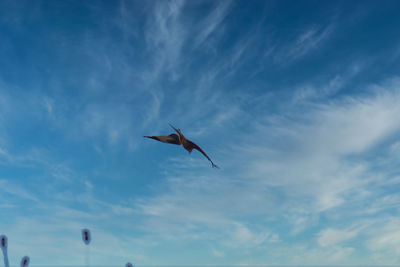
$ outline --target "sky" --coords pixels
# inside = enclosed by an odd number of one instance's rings
[[[84,265],[87,254],[92,265],[122,266],[128,261],[136,265],[379,265],[400,263],[400,37],[400,1],[38,1],[0,1],[0,233],[8,236],[8,251],[11,264],[18,264],[22,256],[29,255],[31,265]],[[200,146],[221,169],[213,169],[209,161],[197,151],[189,154],[181,147],[143,138],[144,135],[167,135],[173,132],[168,123],[180,128],[185,136]],[[91,229],[92,241],[86,248],[80,237],[82,228]]]

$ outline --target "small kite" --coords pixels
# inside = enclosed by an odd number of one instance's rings
[[[9,267],[9,263],[7,251],[7,244],[8,246],[7,237],[5,235],[1,235],[0,238],[0,246],[2,250],[4,259],[4,263],[5,267]]]
[[[91,239],[91,237],[89,229],[82,229],[81,234],[82,232],[82,238],[83,242],[87,245],[90,243]]]
[[[90,265],[90,254],[89,248],[91,247],[87,246],[90,244],[91,240],[91,234],[89,229],[86,228],[81,230],[82,238],[82,239],[84,243],[87,247],[86,248],[86,252],[85,256],[86,266],[89,267]]]
[[[6,250],[7,248],[7,237],[5,235],[1,235],[0,238],[0,245],[2,249],[2,250]]]
[[[190,154],[194,148],[195,149],[202,153],[211,163],[213,168],[219,168],[218,166],[213,163],[213,162],[203,150],[198,146],[194,143],[184,137],[180,130],[181,129],[177,129],[170,124],[169,124],[178,134],[178,135],[173,133],[167,136],[145,136],[143,137],[149,138],[165,143],[173,144],[178,145],[183,145],[184,149],[185,148]]]
[[[30,260],[29,256],[24,256],[21,260],[21,262],[20,266],[23,267],[28,267],[29,265]]]

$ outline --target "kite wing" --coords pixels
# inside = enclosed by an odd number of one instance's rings
[[[193,149],[195,149],[202,153],[211,163],[213,168],[218,168],[219,170],[219,167],[215,164],[213,162],[205,152],[198,146],[194,143],[188,140],[187,139],[188,143],[188,150],[191,151]]]
[[[177,145],[181,145],[178,135],[174,134],[170,134],[169,136],[144,136],[144,137],[152,139],[165,143],[173,144]]]

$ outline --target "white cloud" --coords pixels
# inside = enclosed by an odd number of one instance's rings
[[[216,257],[221,258],[225,257],[225,254],[221,251],[214,249],[212,249],[212,254]]]
[[[241,247],[246,246],[252,247],[259,246],[270,237],[270,233],[268,232],[262,232],[256,233],[252,232],[249,228],[244,225],[240,223],[235,223],[234,226],[234,230],[232,234],[232,244],[236,244],[233,246],[239,246]],[[277,236],[274,236],[274,241],[276,237]]]
[[[330,37],[333,32],[334,28],[334,24],[330,24],[324,27],[322,26],[312,26],[303,30],[302,32],[298,34],[291,44],[285,46],[271,55],[275,63],[282,65],[287,65],[295,61],[308,54],[312,51],[317,49]]]
[[[373,225],[374,227],[370,229],[369,235],[370,237],[367,241],[367,245],[370,250],[374,251],[378,251],[390,253],[394,253],[396,257],[400,258],[400,222],[398,218],[394,217],[387,216],[386,220],[382,219]]]
[[[276,120],[273,124],[259,125],[252,137],[247,137],[247,140],[258,140],[256,145],[247,144],[249,153],[244,155],[242,160],[248,159],[250,163],[245,175],[252,177],[266,186],[278,186],[285,191],[288,197],[307,197],[316,198],[315,207],[316,211],[323,211],[343,204],[348,193],[356,191],[368,185],[369,181],[366,175],[369,170],[369,162],[362,161],[362,155],[399,130],[400,124],[396,118],[400,111],[400,107],[396,104],[400,98],[399,92],[396,85],[383,92],[376,92],[372,95],[361,98],[349,98],[326,105],[319,105],[300,115],[293,115],[293,120],[284,119]],[[353,161],[346,159],[351,156],[355,157]]]
[[[0,156],[5,159],[8,160],[9,160],[11,156],[10,155],[4,148],[0,147]]]
[[[335,245],[344,241],[345,241],[349,240],[357,236],[358,231],[356,230],[351,230],[353,231],[347,230],[341,230],[328,228],[324,230],[319,233],[318,241],[319,245],[323,247]]]
[[[294,104],[295,103],[307,100],[314,100],[323,97],[328,97],[335,94],[336,93],[344,87],[346,81],[342,76],[338,75],[335,76],[335,77],[328,81],[328,83],[323,85],[316,86],[307,84],[308,85],[302,86],[294,93],[293,100]]]
[[[12,183],[7,179],[1,179],[0,182],[0,191],[1,191],[13,196],[13,198],[22,198],[37,202],[39,202],[39,198],[28,189],[30,188],[25,188],[22,186],[16,183]],[[3,196],[3,200],[6,201],[8,197]]]
[[[400,158],[400,141],[395,141],[397,142],[392,143],[389,148],[389,152],[391,156],[396,158],[398,161]]]
[[[54,118],[53,109],[54,103],[53,99],[48,97],[44,97],[43,100],[43,106],[46,111],[47,111],[48,115],[50,118]]]
[[[132,134],[135,130],[134,123],[137,119],[130,108],[128,104],[123,104],[117,105],[105,103],[101,105],[97,104],[88,104],[81,113],[73,120],[76,125],[76,129],[72,130],[78,138],[82,138],[82,132],[85,137],[97,137],[96,141],[101,141],[103,144],[105,139],[108,145],[114,145],[122,143],[127,144],[129,148],[135,147],[138,137]]]
[[[166,173],[166,182],[161,193],[151,197],[143,198],[136,208],[148,218],[148,231],[160,234],[178,231],[189,233],[190,229],[205,228],[211,230],[229,228],[234,229],[231,237],[236,239],[238,244],[255,244],[270,234],[269,224],[249,225],[240,219],[243,216],[262,216],[266,218],[284,220],[286,225],[292,225],[291,234],[296,235],[309,228],[317,227],[320,213],[345,212],[376,196],[373,187],[382,180],[373,171],[373,162],[368,161],[364,156],[386,139],[399,131],[400,125],[398,120],[400,95],[397,82],[381,84],[378,89],[360,97],[345,97],[326,104],[314,105],[299,113],[289,109],[288,113],[270,120],[264,117],[256,117],[245,133],[235,136],[229,149],[219,151],[224,171],[204,170],[199,173],[197,161],[185,155],[176,160],[177,164],[170,162],[164,166]],[[319,242],[322,247],[334,246],[356,236],[357,230],[340,230],[333,228],[320,232]],[[353,253],[353,248],[342,248],[331,252],[332,263],[336,259],[343,259]],[[225,235],[220,239],[229,242],[229,238]],[[178,167],[192,164],[190,168]],[[192,169],[196,168],[196,176]]]
[[[186,33],[182,23],[180,20],[180,15],[185,2],[181,1],[176,1],[162,2],[156,2],[153,16],[148,18],[148,24],[146,32],[146,40],[153,55],[153,69],[150,74],[151,81],[158,78],[159,74],[165,71],[172,75],[173,80],[177,79],[180,75],[177,68],[180,64],[181,51],[184,43],[186,40]]]
[[[400,208],[400,196],[396,194],[389,194],[391,193],[380,196],[375,197],[375,200],[367,205],[366,204],[367,207],[361,211],[362,213],[369,214],[375,214],[386,210],[395,209],[399,210]],[[396,181],[398,182],[391,185],[393,186],[394,184],[394,186],[399,185],[400,181]]]
[[[351,259],[355,251],[354,247],[341,247],[337,246],[329,248],[312,248],[305,246],[294,246],[289,248],[293,255],[289,260],[292,264],[301,265],[320,265],[323,263],[326,265],[333,264],[337,265],[342,264],[353,264],[358,262]]]
[[[204,20],[201,24],[201,29],[202,29],[198,35],[195,41],[195,45],[198,46],[202,45],[212,34],[214,32],[220,28],[220,25],[225,17],[226,17],[228,11],[231,3],[230,1],[220,1],[213,11],[209,13],[209,14]]]

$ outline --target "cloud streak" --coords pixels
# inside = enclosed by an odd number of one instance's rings
[[[210,37],[213,33],[213,32],[217,31],[223,21],[224,18],[226,17],[229,10],[230,4],[231,6],[231,1],[219,1],[217,5],[208,15],[203,21],[201,26],[200,29],[201,29],[195,40],[195,46],[199,46],[204,44]]]
[[[311,26],[305,29],[300,33],[296,37],[291,44],[287,45],[280,49],[275,53],[271,54],[273,61],[279,65],[284,66],[288,65],[296,61],[310,53],[310,52],[315,51],[333,34],[335,28],[334,24],[330,24],[327,26]]]

